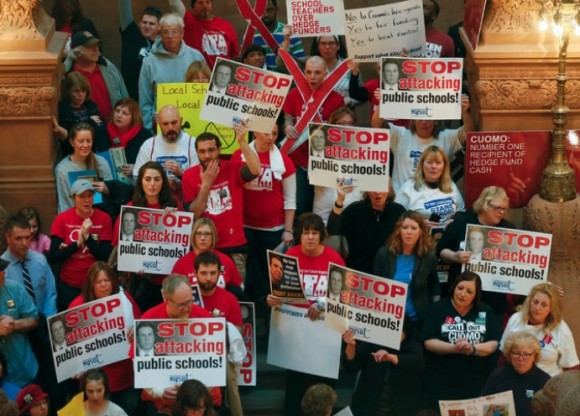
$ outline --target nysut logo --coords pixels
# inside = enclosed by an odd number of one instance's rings
[[[160,267],[159,266],[159,261],[155,260],[156,261],[143,261],[143,267],[144,271],[161,271]]]
[[[432,109],[428,107],[424,107],[426,108],[411,108],[411,115],[414,116],[418,117],[423,116],[431,118],[433,116],[432,111]]]

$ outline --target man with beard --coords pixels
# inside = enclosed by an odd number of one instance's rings
[[[264,24],[268,29],[276,41],[278,45],[282,44],[285,39],[284,29],[286,26],[281,22],[277,20],[277,15],[278,9],[277,0],[269,0],[267,3],[266,10],[261,19]],[[257,30],[254,35],[253,42],[254,43],[262,46],[266,53],[266,63],[267,69],[272,71],[281,72],[276,63],[276,53],[268,46],[260,33]],[[289,52],[296,60],[305,56],[302,43],[300,38],[291,36]]]
[[[201,134],[195,142],[195,146],[200,165],[187,170],[183,176],[183,200],[185,209],[193,213],[196,219],[203,217],[212,219],[216,226],[218,237],[216,248],[232,257],[243,279],[245,274],[245,255],[247,251],[247,244],[243,226],[243,187],[245,183],[251,181],[260,174],[261,166],[257,155],[245,140],[247,130],[246,123],[234,125],[237,141],[243,156],[242,160],[236,161],[232,160],[227,161],[219,159],[221,143],[218,137],[212,133],[206,132]]]
[[[142,165],[148,161],[155,161],[159,163],[164,167],[173,190],[176,191],[176,187],[180,187],[182,174],[187,168],[198,165],[199,161],[195,149],[195,138],[181,130],[182,120],[179,111],[174,105],[166,105],[159,110],[158,121],[162,133],[146,140],[140,148],[133,170],[133,177],[136,178]]]
[[[217,282],[221,265],[218,257],[214,252],[201,252],[195,259],[194,266],[199,285],[204,307],[212,316],[225,318],[227,322],[233,324],[241,333],[242,321],[241,308],[235,296],[226,290],[217,286]],[[243,416],[243,412],[237,385],[237,374],[234,363],[229,362],[227,368],[227,391],[226,400],[233,416]],[[232,330],[231,326],[228,330]]]

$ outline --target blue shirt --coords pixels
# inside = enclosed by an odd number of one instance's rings
[[[416,310],[412,301],[411,288],[411,281],[415,263],[415,256],[410,255],[401,254],[397,256],[396,271],[393,277],[394,280],[399,282],[406,283],[408,287],[406,302],[406,313],[414,322],[417,318],[417,314]]]
[[[17,386],[22,387],[32,383],[37,375],[38,365],[30,344],[27,333],[14,331],[10,335],[4,336],[0,336],[0,348],[6,357],[8,370],[6,379]],[[31,297],[26,293],[26,289],[20,284],[10,280],[6,280],[3,287],[0,288],[0,317],[10,316],[15,320],[27,318],[31,318],[38,319],[38,311]]]
[[[26,263],[31,279],[36,299],[36,305],[40,313],[47,317],[56,314],[57,310],[56,305],[56,299],[55,278],[49,266],[45,256],[32,250],[28,250],[26,257]],[[11,262],[6,271],[6,279],[20,283],[24,289],[24,280],[22,266],[17,258],[8,250],[0,256],[4,260]]]

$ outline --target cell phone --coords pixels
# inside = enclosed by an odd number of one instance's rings
[[[440,222],[441,218],[441,216],[440,215],[436,213],[432,213],[429,218],[429,221],[434,222]]]

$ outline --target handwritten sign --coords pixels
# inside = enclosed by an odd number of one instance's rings
[[[286,0],[288,18],[288,22],[292,25],[293,35],[297,37],[302,37],[332,35],[344,35],[344,28],[340,23],[344,14],[344,4],[343,0]]]
[[[381,57],[398,55],[403,49],[407,49],[412,56],[420,56],[425,48],[425,30],[422,4],[421,0],[410,0],[402,2],[372,7],[347,10],[344,15],[346,43],[349,57],[361,62],[377,62]]]
[[[180,115],[183,119],[182,126],[182,130],[195,137],[205,132],[209,132],[214,134],[220,138],[222,154],[233,154],[239,147],[235,137],[235,132],[233,128],[224,125],[216,122],[201,120],[200,115],[203,101],[208,89],[208,83],[162,83],[157,85],[157,112],[162,107],[169,104],[173,105],[178,108]],[[160,133],[160,128],[158,125],[158,133]]]

